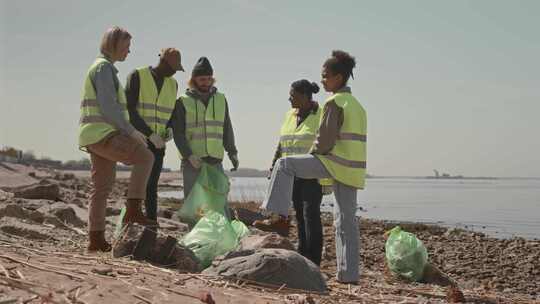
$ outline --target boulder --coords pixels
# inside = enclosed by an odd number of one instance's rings
[[[53,177],[53,179],[62,181],[75,180],[76,180],[75,174],[71,173],[57,172]]]
[[[86,219],[88,218],[88,214],[86,210],[79,207],[75,205],[69,205],[62,202],[57,202],[50,205],[39,208],[38,211],[52,215],[56,216],[61,222],[77,227],[81,228],[86,225]]]
[[[121,231],[120,235],[113,245],[113,257],[131,256],[136,259],[141,260],[145,260],[167,267],[174,268],[181,272],[199,272],[200,268],[198,260],[190,249],[180,245],[176,239],[170,236],[161,235],[154,230],[137,224],[130,224]]]
[[[26,223],[18,219],[11,217],[6,217],[0,218],[0,231],[5,233],[29,239],[41,240],[45,240],[51,238],[49,234],[47,229],[40,225]]]
[[[54,201],[59,199],[60,193],[59,187],[57,184],[49,183],[43,183],[45,184],[40,183],[35,185],[26,186],[13,189],[14,197],[20,198],[31,199],[41,199],[52,200]]]
[[[135,224],[131,224],[124,227],[120,233],[120,234],[113,244],[112,255],[116,258],[125,256],[132,255],[135,248],[139,239],[143,232],[145,227],[141,225]]]
[[[177,243],[174,248],[174,250],[172,253],[172,257],[173,267],[180,272],[185,273],[197,273],[201,271],[201,268],[198,260],[190,249],[181,245]]]
[[[318,266],[294,251],[282,249],[262,249],[252,254],[216,261],[210,267],[203,271],[203,274],[216,275],[246,279],[277,286],[282,286],[284,283],[286,287],[305,290],[322,292],[326,291],[327,286]]]
[[[200,272],[200,268],[198,260],[190,249],[179,244],[177,240],[170,236],[160,236],[156,241],[152,254],[151,260],[155,263],[169,267],[174,268],[180,272],[184,272],[191,273]]]
[[[242,238],[237,248],[238,251],[249,250],[257,250],[265,248],[274,248],[291,250],[295,250],[294,246],[288,239],[281,236],[275,233],[268,233],[270,234],[256,235],[249,235]]]
[[[27,214],[27,210],[26,210],[19,205],[11,203],[12,204],[8,204],[1,206],[0,207],[0,218],[7,217],[21,218],[22,219],[26,218]]]
[[[20,204],[12,203],[0,207],[0,218],[5,217],[9,217],[23,219],[25,220],[28,219],[38,223],[42,223],[44,219],[44,215],[40,212],[34,210],[28,209],[23,208]]]
[[[48,206],[54,203],[56,203],[55,202],[51,200],[35,199],[27,199],[17,198],[12,200],[15,203],[21,206],[22,208],[30,210],[37,210],[43,207],[44,206]]]
[[[51,208],[50,213],[54,215],[62,221],[62,222],[67,223],[80,228],[85,226],[86,224],[84,219],[80,218],[78,214],[75,211],[73,207],[66,205],[54,206],[54,204]]]
[[[11,199],[13,197],[13,193],[7,192],[4,191],[0,189],[0,201],[5,201]]]

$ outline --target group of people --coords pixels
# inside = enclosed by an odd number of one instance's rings
[[[238,155],[227,100],[214,86],[213,69],[207,57],[201,57],[194,66],[186,91],[178,98],[178,84],[172,76],[178,71],[184,71],[180,52],[174,48],[161,49],[158,65],[138,68],[128,75],[125,90],[119,80],[114,63],[125,60],[130,51],[131,35],[124,28],[112,27],[105,32],[101,41],[100,54],[88,70],[84,84],[79,132],[79,147],[90,154],[92,187],[89,206],[89,238],[88,251],[111,251],[111,246],[105,239],[105,218],[106,202],[115,181],[115,166],[118,161],[132,166],[126,201],[126,211],[122,224],[135,223],[157,227],[157,187],[163,164],[166,142],[173,139],[181,157],[181,170],[183,175],[184,197],[189,195],[203,162],[223,171],[222,162],[226,151],[235,171],[239,167]],[[298,252],[318,265],[321,261],[323,237],[320,215],[322,195],[334,192],[336,200],[335,209],[337,280],[346,283],[358,282],[359,267],[358,225],[356,215],[356,189],[363,189],[366,164],[366,115],[364,109],[351,93],[347,83],[355,66],[355,59],[343,51],[333,51],[331,56],[323,65],[321,82],[325,90],[332,94],[321,107],[312,97],[320,90],[317,84],[304,79],[292,82],[289,100],[292,108],[286,115],[280,131],[280,139],[272,164],[269,190],[262,207],[267,218],[254,223],[254,227],[288,236],[289,226],[288,212],[292,202],[295,210],[298,227]]]

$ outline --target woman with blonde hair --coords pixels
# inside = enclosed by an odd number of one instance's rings
[[[127,193],[126,212],[124,223],[136,222],[142,224],[147,224],[147,220],[142,213],[141,204],[145,198],[147,181],[154,161],[153,156],[147,147],[147,138],[130,124],[126,107],[126,99],[124,90],[117,76],[118,70],[114,67],[115,62],[125,60],[130,51],[131,36],[125,29],[115,26],[105,32],[102,39],[100,49],[101,53],[88,70],[84,84],[79,127],[79,147],[90,154],[92,166],[91,171],[92,189],[90,194],[89,211],[89,240],[88,251],[111,251],[111,246],[105,239],[105,214],[107,198],[111,192],[115,180],[116,162],[121,162],[127,165],[132,165],[130,181]]]

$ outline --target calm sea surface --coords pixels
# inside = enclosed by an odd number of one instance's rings
[[[367,180],[366,190],[358,192],[359,215],[363,217],[379,219],[424,222],[441,224],[446,226],[467,228],[482,232],[498,237],[520,236],[527,238],[540,238],[540,179],[508,179],[486,180],[464,179],[460,180],[440,179],[374,178]],[[263,201],[269,181],[264,178],[231,178],[232,187],[229,199],[233,201]],[[335,202],[333,195],[324,196],[322,210],[331,211]],[[160,192],[160,196],[181,198],[183,195],[181,191]]]

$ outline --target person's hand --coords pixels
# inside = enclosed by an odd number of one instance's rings
[[[269,170],[267,177],[268,180],[270,180],[272,175],[273,168],[272,166]]]
[[[152,133],[149,138],[150,142],[153,144],[156,149],[162,149],[165,147],[165,143],[161,137],[155,133]]]
[[[196,169],[198,169],[200,168],[202,164],[202,160],[197,156],[193,154],[189,156],[188,160],[192,166]]]
[[[322,194],[324,195],[328,195],[332,193],[333,191],[333,186],[324,185],[323,187],[322,185]]]
[[[166,138],[165,136],[164,141],[165,143],[171,140],[172,138],[173,140],[173,132],[172,128],[167,128],[166,131]]]
[[[233,166],[233,169],[232,167],[231,171],[235,171],[238,170],[239,164],[238,156],[236,154],[234,155],[229,156],[231,162]]]
[[[147,147],[147,143],[146,136],[140,132],[136,130],[134,130],[130,135],[131,139],[132,138],[139,143],[144,146]]]

